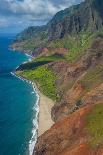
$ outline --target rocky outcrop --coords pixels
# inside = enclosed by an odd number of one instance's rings
[[[90,49],[88,49],[84,56],[76,63],[74,64],[69,64],[65,62],[58,62],[52,63],[50,67],[51,67],[58,76],[59,77],[56,84],[61,93],[61,101],[52,108],[52,117],[54,121],[58,121],[59,120],[78,109],[80,105],[85,105],[85,103],[81,101],[81,98],[87,93],[85,89],[85,85],[83,85],[81,81],[82,79],[89,70],[95,68],[99,63],[102,68],[103,54],[103,39],[101,38],[97,38],[93,43]],[[61,86],[63,86],[67,89],[62,89],[64,88]],[[101,79],[100,84],[102,81]],[[99,95],[98,93],[97,97]],[[72,80],[72,85],[71,83]],[[96,93],[97,95],[97,92]]]

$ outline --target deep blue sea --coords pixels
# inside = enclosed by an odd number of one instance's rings
[[[33,146],[33,142],[35,139],[35,135],[33,132],[35,130],[35,126],[33,124],[33,120],[36,116],[36,109],[35,109],[37,98],[36,92],[33,89],[32,85],[15,77],[15,76],[11,75],[11,72],[19,65],[25,61],[26,61],[30,58],[29,57],[19,52],[14,52],[8,49],[9,45],[11,44],[14,37],[13,35],[1,35],[0,38],[0,155],[28,155],[32,153]],[[30,142],[31,140],[31,144],[29,144]],[[34,134],[34,138],[33,135],[33,133]],[[35,124],[35,119],[34,121]],[[30,139],[33,138],[32,140]]]

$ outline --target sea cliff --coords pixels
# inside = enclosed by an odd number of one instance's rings
[[[27,44],[26,49],[32,49],[32,54],[36,56],[32,61],[22,65],[17,69],[18,74],[37,83],[38,87],[43,94],[52,99],[55,103],[51,110],[51,115],[52,119],[55,123],[52,127],[39,136],[34,150],[34,155],[93,155],[103,155],[103,124],[102,122],[103,112],[103,57],[103,1],[101,0],[87,0],[80,4],[69,8],[56,14],[50,22],[49,21],[45,28],[43,26],[43,32],[40,28],[40,33],[35,33],[35,27],[31,29],[35,34],[31,39],[27,33],[27,38],[22,40],[22,37],[19,37],[18,41],[14,45],[16,49],[17,44],[20,48],[25,49],[25,43]],[[34,36],[37,35],[37,38]]]

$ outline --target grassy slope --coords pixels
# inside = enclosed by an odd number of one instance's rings
[[[44,61],[51,62],[56,61],[65,60],[65,58],[60,55],[55,55],[57,54],[54,55],[45,57],[44,56],[40,57],[38,57],[32,61],[35,62],[39,62],[37,61],[41,62]]]
[[[66,56],[66,60],[68,60],[68,62],[72,62],[73,63],[81,58],[87,49],[91,47],[91,45],[95,39],[95,38],[99,36],[102,37],[103,37],[103,29],[100,30],[94,33],[90,33],[89,31],[79,33],[77,36],[77,34],[73,36],[67,36],[62,39],[59,39],[51,42],[48,46],[50,47],[54,47],[58,48],[62,47],[68,49],[68,55]]]
[[[29,38],[25,39],[27,40],[22,40],[15,43],[17,44],[14,43],[17,49],[19,49],[29,51],[29,50],[33,52],[34,50],[35,52],[35,49],[39,47],[39,48],[43,46],[46,46],[48,38],[47,40],[47,33],[45,32],[40,32],[42,33],[37,32],[39,33],[35,36],[34,34],[34,37],[30,38],[30,35]]]
[[[88,33],[82,33],[78,35],[72,36],[67,36],[62,39],[59,39],[51,42],[51,44],[50,42],[48,46],[51,47],[59,48],[62,47],[68,49],[68,56],[67,54],[66,59],[70,62],[74,62],[76,61],[84,54],[85,50],[89,48],[93,40],[93,39],[95,36],[90,33],[86,32]]]
[[[39,38],[39,37],[31,39],[32,40],[27,40],[18,44],[17,43],[17,47],[18,47],[23,50],[23,49],[26,50],[30,50],[35,52],[35,48],[41,47],[45,47],[60,48],[66,48],[68,51],[68,55],[66,56],[66,60],[70,62],[74,62],[78,60],[84,53],[85,50],[89,48],[92,42],[94,37],[96,36],[94,35],[93,35],[89,32],[83,32],[81,33],[77,35],[77,34],[73,36],[68,36],[70,35],[63,37],[65,38],[55,40],[50,42],[48,41],[46,40],[48,39],[42,38],[44,39]]]
[[[85,75],[81,81],[82,85],[84,86],[86,91],[89,91],[97,86],[102,82],[103,78],[103,65],[99,64],[97,65],[99,66],[96,66],[88,70],[86,75]]]
[[[39,83],[39,87],[42,92],[49,97],[55,101],[59,100],[58,99],[56,87],[55,83],[56,79],[56,77],[52,71],[53,70],[50,70],[47,66],[43,65],[45,66],[41,66],[34,70],[25,70],[21,72],[17,72],[17,74],[26,78],[32,81]]]
[[[22,66],[23,71],[22,74],[23,75],[31,80],[36,81],[40,84],[40,89],[48,96],[54,100],[58,100],[55,83],[56,82],[56,78],[52,78],[55,77],[53,71],[49,72],[49,69],[45,68],[44,64],[45,65],[51,62],[58,61],[65,61],[74,62],[78,60],[84,53],[86,49],[90,46],[95,37],[96,36],[101,34],[103,34],[98,32],[98,33],[92,35],[89,33],[86,34],[82,33],[77,37],[72,37],[68,36],[62,39],[53,41],[49,43],[48,47],[58,48],[63,47],[67,49],[68,49],[68,56],[64,57],[59,55],[54,55],[46,57],[37,57],[37,58],[32,60],[32,62],[30,62]],[[88,92],[94,86],[100,82],[101,82],[102,67],[98,66],[97,68],[91,69],[90,69],[81,81],[82,83],[85,87]],[[50,76],[52,77],[51,81],[49,84],[50,78]],[[49,73],[48,77],[47,74],[47,69]],[[43,73],[41,69],[41,67],[43,69]],[[41,80],[39,77],[41,74]],[[38,77],[38,78],[36,77],[37,75]],[[52,90],[52,94],[51,91],[51,89]],[[45,86],[44,84],[45,81]],[[30,71],[30,75],[29,73]],[[51,72],[51,75],[50,74]],[[47,78],[44,78],[45,77]],[[51,83],[53,84],[50,84]],[[52,85],[54,86],[51,86]],[[51,96],[50,94],[51,93]]]
[[[47,57],[39,57],[33,60],[33,61],[23,65],[22,69],[24,70],[20,71],[17,71],[17,74],[26,78],[32,81],[33,81],[37,82],[41,91],[46,95],[55,101],[58,101],[59,100],[59,96],[57,94],[56,81],[57,78],[51,69],[46,66],[46,64],[51,62],[64,60],[64,58],[57,56],[51,56]]]
[[[95,105],[90,113],[87,117],[86,120],[87,121],[86,128],[90,134],[91,136],[90,141],[90,145],[94,147],[94,148],[99,145],[103,142],[103,104],[99,104]]]

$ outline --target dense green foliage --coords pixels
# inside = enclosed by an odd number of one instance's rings
[[[90,140],[90,144],[94,147],[95,147],[102,143],[103,141],[103,104],[98,104],[96,105],[95,105],[90,113],[87,117],[87,121],[86,128],[90,134],[91,136]]]
[[[41,56],[34,59],[30,62],[24,64],[19,67],[19,70],[23,70],[21,71],[17,71],[17,74],[26,78],[32,81],[38,82],[37,83],[39,86],[41,91],[46,95],[52,99],[56,101],[60,98],[57,96],[57,92],[55,83],[56,81],[56,77],[53,72],[52,70],[51,70],[46,66],[45,65],[51,62],[64,60],[64,56],[63,58],[61,55],[55,54],[57,55],[54,55],[46,57]]]
[[[56,77],[52,71],[51,69],[50,69],[46,66],[41,66],[34,70],[25,70],[21,72],[17,72],[17,74],[26,78],[30,80],[38,83],[39,85],[40,90],[46,95],[55,101],[57,101],[59,99],[57,95],[57,91],[55,83],[56,79]]]
[[[57,54],[54,55],[46,57],[42,56],[41,56],[34,59],[30,62],[24,64],[19,67],[19,69],[25,70],[26,68],[26,70],[29,69],[27,70],[31,69],[35,69],[40,66],[47,64],[51,62],[64,60],[66,59],[62,56]]]

